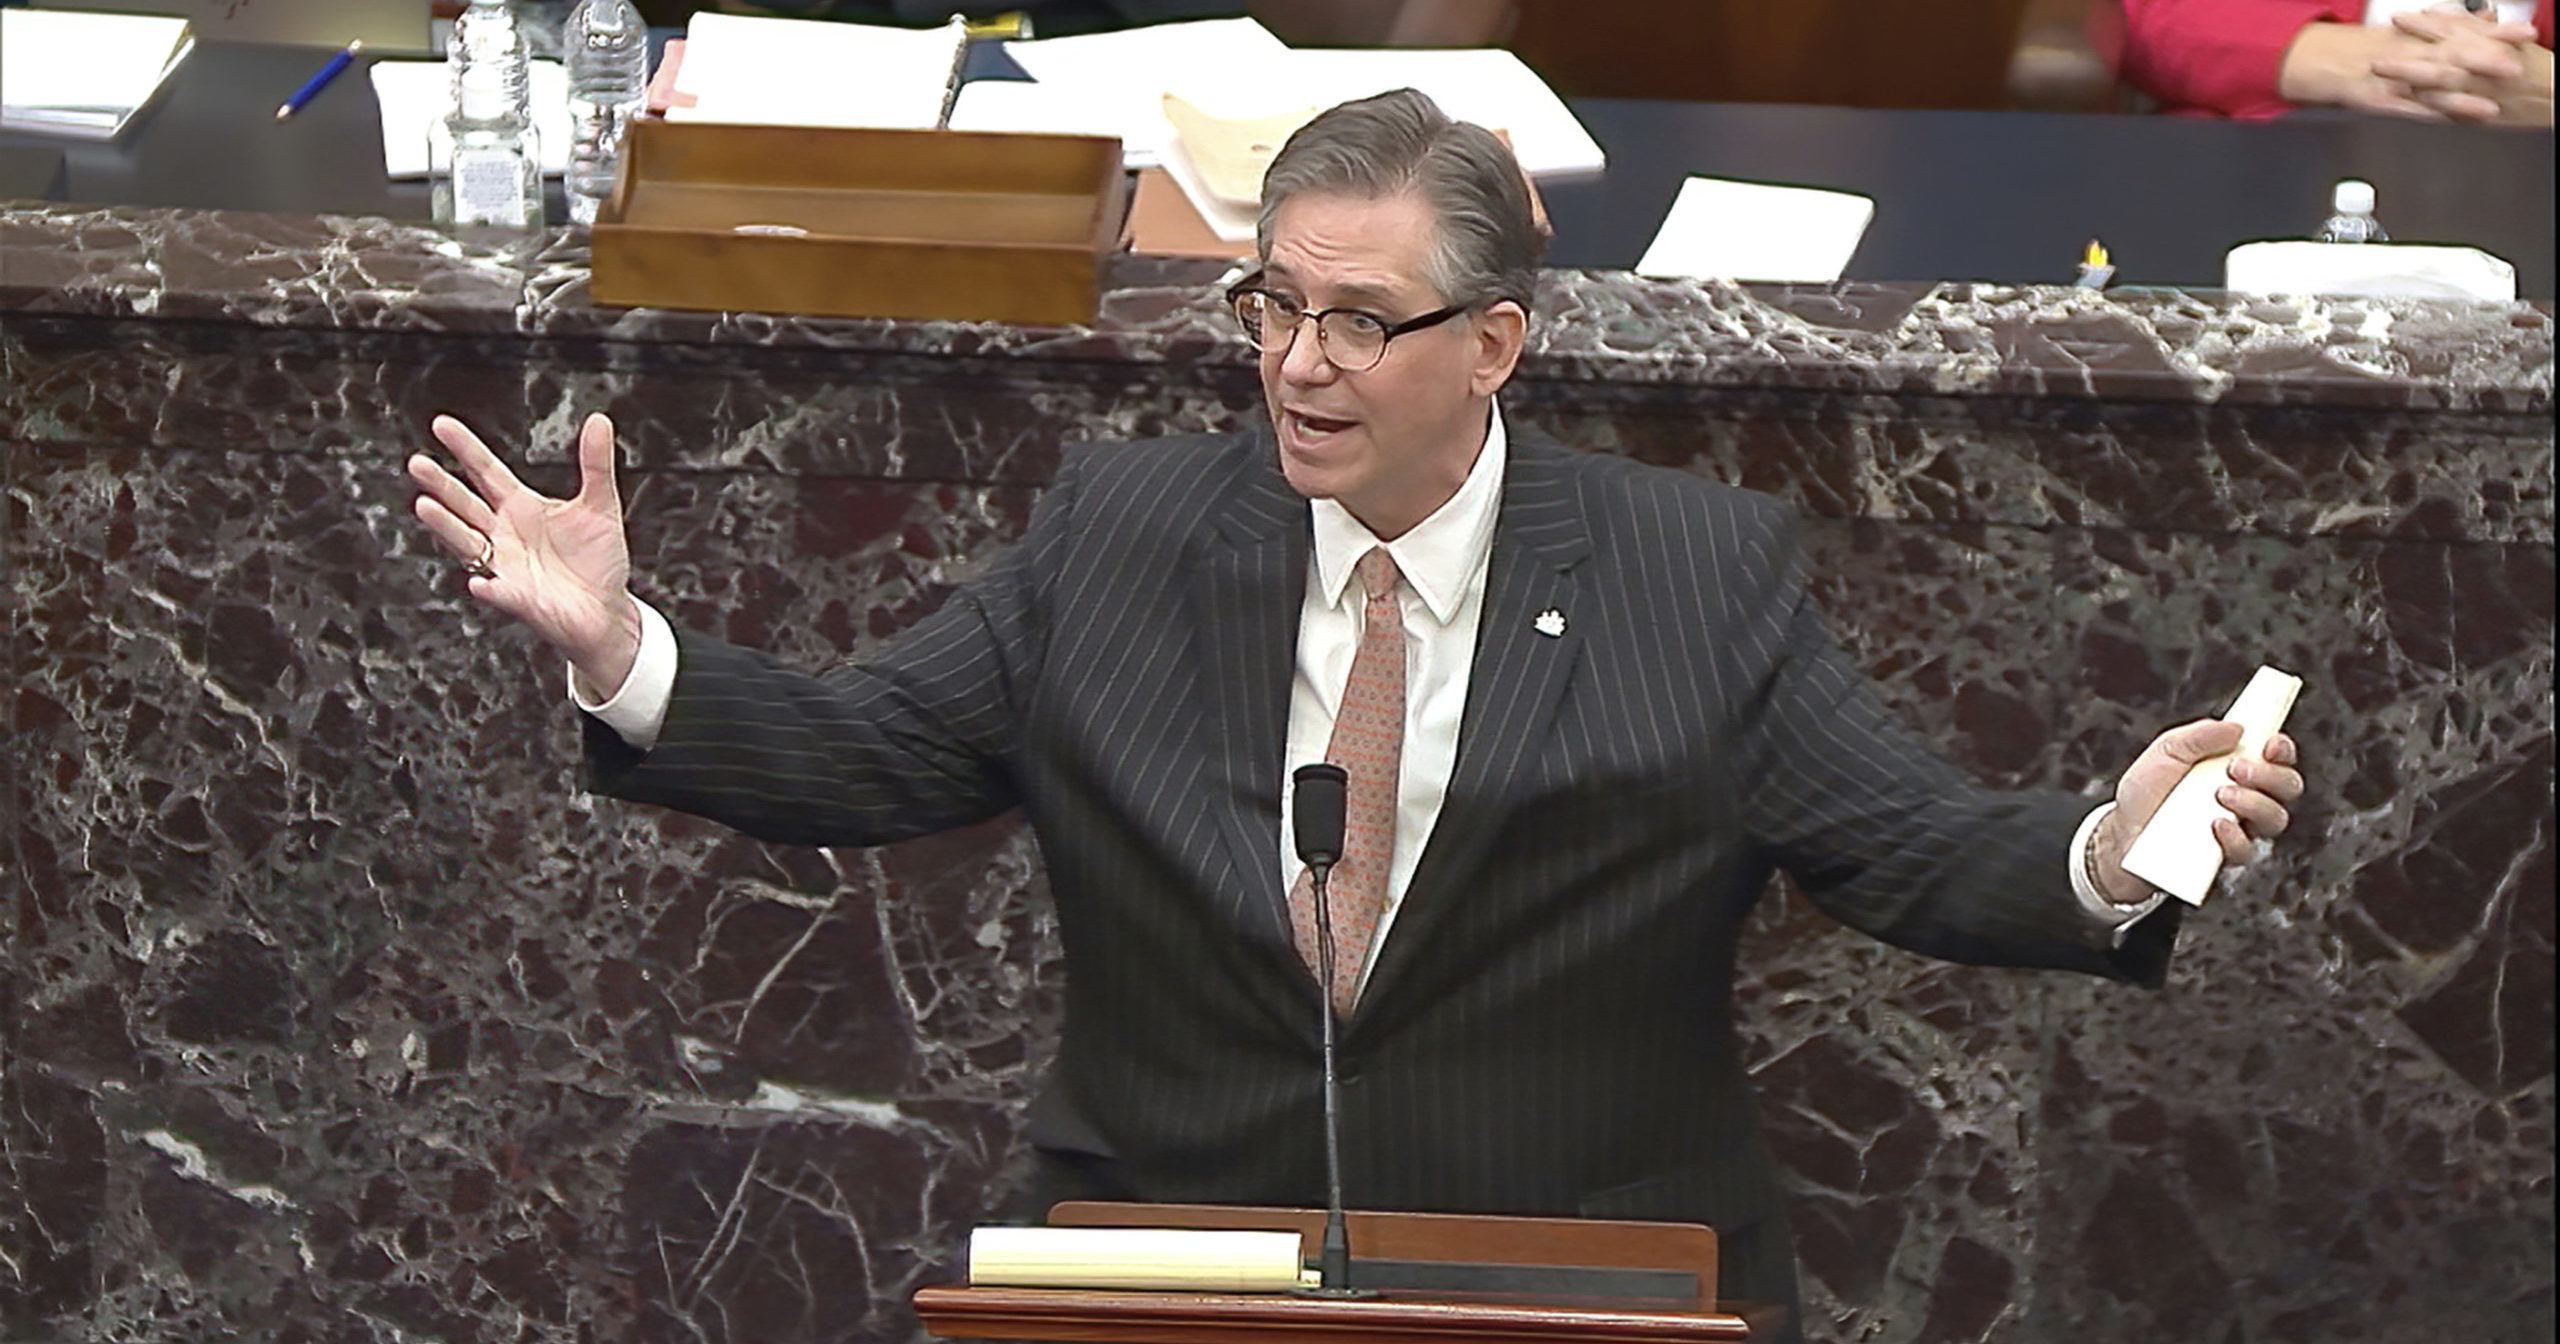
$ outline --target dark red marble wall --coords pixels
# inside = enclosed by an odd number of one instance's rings
[[[1165,368],[1158,349],[1031,361],[969,354],[44,313],[0,313],[0,646],[10,938],[0,981],[0,1335],[69,1340],[800,1341],[909,1338],[903,1300],[1007,1186],[1060,971],[1034,850],[1011,822],[876,852],[787,851],[581,793],[560,670],[473,606],[409,519],[398,465],[433,411],[455,411],[554,465],[578,411],[617,415],[643,590],[680,620],[811,662],[891,636],[1015,535],[1062,439],[1221,426],[1253,413],[1252,384],[1231,357]],[[1746,1033],[1793,1201],[1815,1339],[1900,1342],[2541,1340],[2552,1332],[2552,464],[2546,316],[2540,393],[2449,409],[2431,392],[2347,412],[2305,396],[1954,395],[1696,376],[1614,381],[1562,354],[1530,368],[1514,413],[1574,442],[1766,488],[1798,504],[1823,597],[1896,706],[1986,778],[2093,788],[2159,726],[2217,709],[2261,660],[2307,676],[2296,725],[2321,790],[2290,838],[2192,920],[2164,992],[1939,965],[1841,933],[1783,893],[1766,903],[1747,950]]]
[[[2188,923],[2169,987],[2153,995],[2070,978],[1945,967],[1859,941],[1790,898],[1765,910],[1746,993],[1773,1142],[1796,1178],[1795,1225],[1811,1291],[1843,1340],[2532,1339],[2550,1327],[2553,550],[2531,517],[2550,489],[2532,421],[2264,409],[1839,402],[1690,396],[1578,415],[1561,389],[1546,423],[1588,443],[1756,483],[1803,504],[1818,584],[1840,627],[1905,714],[1987,779],[2087,787],[2155,729],[2220,707],[2262,660],[2306,676],[2294,723],[2318,788],[2288,839]]]

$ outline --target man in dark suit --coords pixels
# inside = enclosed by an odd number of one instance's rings
[[[1728,1016],[1737,930],[1776,867],[1839,919],[1900,945],[1958,961],[2059,967],[2157,984],[2177,921],[2115,858],[2189,764],[2234,746],[2236,724],[2193,723],[2153,741],[2102,808],[2069,794],[1993,794],[1966,781],[1888,719],[1807,603],[1783,511],[1762,497],[1615,458],[1577,454],[1506,424],[1493,400],[1520,357],[1540,244],[1519,170],[1497,140],[1405,92],[1335,108],[1291,139],[1266,178],[1259,270],[1229,295],[1260,358],[1270,423],[1245,432],[1091,448],[1070,456],[1024,537],[992,571],[875,658],[810,676],[668,625],[629,596],[609,425],[588,420],[575,499],[536,496],[456,421],[435,426],[469,481],[414,457],[421,518],[473,571],[473,595],[528,622],[572,661],[596,780],[614,795],[689,809],[784,844],[879,844],[1023,808],[1041,842],[1069,962],[1066,1019],[1057,1069],[1031,1120],[1041,1194],[1266,1203],[1322,1202],[1317,1045],[1323,992],[1309,887],[1284,843],[1290,767],[1322,757],[1350,770],[1349,843],[1333,878],[1348,1187],[1366,1207],[1704,1220],[1725,1234],[1724,1295],[1792,1303],[1793,1261]],[[2303,784],[2284,738],[2234,769],[2215,837],[2229,861],[2282,830]]]

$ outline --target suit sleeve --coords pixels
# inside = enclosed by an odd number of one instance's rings
[[[692,812],[769,842],[826,846],[884,844],[987,819],[1015,806],[1021,711],[1037,675],[1044,641],[1039,591],[1071,526],[1074,471],[1071,465],[1039,503],[1028,531],[989,571],[873,657],[810,674],[784,668],[767,655],[680,631],[678,671],[659,740],[643,754],[591,716],[582,723],[590,786],[610,796]]]
[[[2060,791],[1998,791],[1985,788],[1948,763],[1884,709],[1869,682],[1834,640],[1802,583],[1800,555],[1780,509],[1760,509],[1749,572],[1766,576],[1749,618],[1776,651],[1757,687],[1737,755],[1745,767],[1744,823],[1762,852],[1831,917],[1900,947],[1955,962],[2077,970],[2156,986],[2163,979],[2179,916],[2171,907],[2142,919],[2116,947],[2112,931],[2087,918],[2070,883],[2069,842],[2095,801]]]
[[[2303,27],[2314,22],[2356,22],[2363,6],[2353,0],[2124,0],[2125,38],[2123,75],[2128,83],[2161,101],[2168,110],[2200,111],[2233,117],[2259,119],[2279,115],[2291,107],[2278,93],[2278,79],[2284,56]]]

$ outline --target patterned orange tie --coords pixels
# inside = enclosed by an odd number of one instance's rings
[[[1325,758],[1348,772],[1344,855],[1329,873],[1327,890],[1335,938],[1335,1011],[1348,1018],[1357,1000],[1361,973],[1385,905],[1395,826],[1405,712],[1406,653],[1402,613],[1396,593],[1402,578],[1390,554],[1382,547],[1373,549],[1357,563],[1356,572],[1366,595],[1362,633]],[[1294,935],[1306,962],[1322,984],[1323,974],[1310,875],[1302,871],[1289,896]]]

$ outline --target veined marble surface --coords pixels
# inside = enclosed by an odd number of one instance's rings
[[[473,604],[409,518],[399,463],[436,411],[462,413],[555,487],[580,414],[615,414],[643,593],[683,622],[811,664],[888,639],[1001,551],[1071,441],[1226,426],[1260,413],[1252,373],[1194,263],[1126,262],[1094,330],[593,311],[573,248],[512,255],[377,221],[0,206],[0,860],[12,921],[0,989],[0,1338],[107,1341],[821,1341],[910,1339],[904,1300],[1007,1188],[1061,973],[1035,849],[1012,821],[875,852],[783,850],[581,793],[559,668]],[[1798,507],[1818,593],[1893,705],[1988,780],[2095,789],[2158,727],[2218,709],[2261,660],[2307,677],[2296,720],[2319,790],[2287,840],[2192,919],[2165,992],[1939,965],[1841,933],[1783,892],[1766,901],[1745,954],[1744,1038],[1790,1187],[1814,1339],[1864,1344],[2540,1340],[2552,1335],[2553,435],[2548,307],[2294,302],[1961,286],[1756,289],[1558,273],[1509,412],[1570,442],[1765,489]]]
[[[2237,399],[2346,405],[2548,410],[2551,395],[2552,315],[2545,305],[2253,298],[2161,291],[2102,294],[2061,287],[1874,285],[1763,288],[1558,270],[1545,287],[1529,376],[1585,381],[1825,388],[1898,394],[2091,396],[2208,402]],[[519,246],[472,245],[427,227],[363,218],[0,205],[0,311],[140,315],[340,330],[465,332],[1070,361],[1246,363],[1232,326],[1207,283],[1223,269],[1217,264],[1125,257],[1095,327],[1070,329],[600,309],[587,303],[584,247],[565,230]]]

